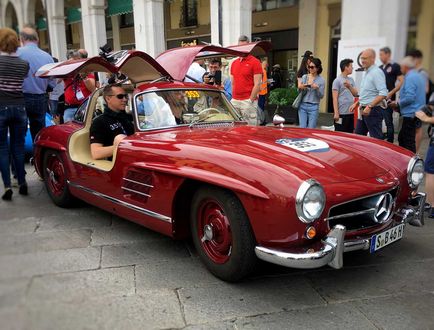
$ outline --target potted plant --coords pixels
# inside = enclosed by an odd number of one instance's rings
[[[277,88],[271,91],[269,95],[268,100],[269,107],[267,109],[268,115],[271,120],[275,113],[285,118],[285,122],[293,124],[298,124],[298,111],[292,108],[292,104],[297,96],[298,94],[298,89],[294,86],[287,88]]]

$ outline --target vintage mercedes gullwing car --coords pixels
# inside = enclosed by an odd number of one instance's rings
[[[242,56],[261,49],[261,44],[251,44],[242,48],[222,48],[211,46],[198,46],[167,51],[155,60],[143,52],[133,51],[115,54],[110,61],[101,57],[65,62],[39,70],[38,75],[46,77],[73,77],[79,72],[121,72],[129,78],[123,85],[129,96],[129,107],[135,127],[135,133],[123,139],[111,160],[93,160],[90,153],[89,130],[93,119],[101,113],[102,90],[96,90],[77,111],[73,122],[45,128],[37,136],[34,153],[36,170],[44,180],[48,193],[55,204],[65,208],[80,199],[129,220],[176,239],[192,238],[201,260],[214,275],[226,281],[238,281],[253,271],[259,260],[294,268],[342,267],[344,251],[365,250],[373,253],[404,237],[406,223],[422,226],[425,194],[417,190],[423,179],[423,161],[410,152],[389,143],[362,136],[319,130],[276,126],[258,127],[248,126],[234,109],[221,90],[209,85],[183,82],[189,66],[196,57],[223,54]]]

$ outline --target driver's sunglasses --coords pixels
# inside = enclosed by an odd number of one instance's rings
[[[125,98],[126,99],[128,99],[128,94],[119,94],[115,95],[108,95],[110,96],[114,96],[118,99],[121,100]]]

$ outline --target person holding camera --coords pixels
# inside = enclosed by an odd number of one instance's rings
[[[64,92],[65,100],[65,108],[63,118],[64,123],[68,122],[73,120],[74,115],[76,111],[83,101],[95,90],[96,86],[95,78],[94,74],[90,73],[91,74],[77,74],[74,78],[64,79],[65,88]]]
[[[81,104],[96,88],[96,84],[95,75],[91,73],[87,74],[81,73],[72,78],[64,79],[64,97],[65,101],[63,118],[63,122],[65,123],[73,120],[74,115],[76,111]],[[70,60],[76,60],[84,58],[82,53],[77,50],[73,50],[68,52],[67,57]],[[80,51],[85,51],[84,49]]]
[[[205,72],[203,76],[203,82],[210,85],[214,85],[220,87],[221,87],[222,83],[222,79],[221,62],[219,59],[212,59],[208,67],[209,68],[209,72]]]
[[[305,95],[302,100],[299,107],[299,120],[301,128],[316,128],[319,111],[319,106],[320,100],[324,97],[325,81],[320,75],[322,72],[322,64],[320,59],[311,57],[309,67],[309,74],[304,74],[298,84],[298,88],[301,90],[307,90]]]
[[[391,107],[395,107],[399,105],[401,115],[403,118],[402,126],[398,136],[399,145],[415,153],[416,151],[416,120],[415,113],[425,105],[425,82],[423,78],[415,69],[415,62],[413,58],[407,55],[400,63],[401,71],[404,75],[404,82],[400,91],[400,96],[399,103],[394,102],[390,104]]]

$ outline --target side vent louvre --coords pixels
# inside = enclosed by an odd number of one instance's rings
[[[147,203],[148,199],[151,198],[151,192],[153,187],[153,178],[151,172],[134,169],[135,170],[129,170],[126,175],[123,179],[122,186],[123,193],[125,197],[143,203]]]

